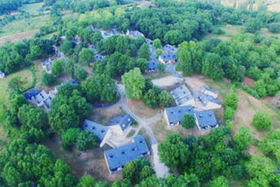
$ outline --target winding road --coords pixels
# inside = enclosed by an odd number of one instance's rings
[[[131,111],[127,105],[127,102],[125,94],[125,89],[123,85],[122,84],[118,84],[119,92],[121,97],[119,101],[116,105],[120,105],[124,111],[137,121],[140,127],[144,128],[149,137],[151,144],[153,160],[153,166],[155,171],[158,178],[166,178],[169,174],[169,168],[164,165],[160,160],[158,154],[158,143],[154,134],[152,130],[149,125],[154,123],[159,120],[160,120],[163,115],[164,114],[160,113],[156,115],[151,118],[147,119],[143,119],[138,116]]]

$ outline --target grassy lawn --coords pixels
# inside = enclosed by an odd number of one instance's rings
[[[204,135],[208,134],[211,131],[201,131],[195,126],[194,128],[190,129],[185,129],[184,127],[180,126],[174,126],[172,127],[167,125],[167,124],[164,118],[161,118],[160,120],[155,123],[151,125],[151,127],[158,142],[160,142],[164,141],[167,137],[167,136],[171,134],[178,133],[185,137],[189,135],[193,135],[198,137]]]
[[[253,131],[253,135],[257,140],[261,140],[266,136],[268,132],[262,131],[257,131],[253,125],[251,124],[253,117],[256,112],[264,110],[268,112],[270,114],[272,121],[272,130],[278,128],[280,128],[280,114],[279,110],[273,108],[262,100],[259,100],[239,89],[238,92],[239,101],[239,105],[234,117],[233,124],[233,133],[234,133],[238,132],[240,127],[244,126],[249,128]]]
[[[244,26],[240,25],[232,25],[228,24],[228,25],[221,26],[217,26],[217,28],[221,28],[225,33],[225,34],[218,35],[213,33],[209,34],[204,37],[205,40],[209,39],[216,38],[223,40],[229,40],[235,35],[242,33],[244,29]]]
[[[41,2],[43,3],[35,3],[29,4],[25,4],[19,9],[26,12],[27,12],[32,15],[38,15],[39,13],[40,8],[42,8],[42,5],[45,3]]]
[[[127,100],[127,104],[130,110],[135,114],[140,117],[145,119],[150,118],[161,112],[161,109],[152,109],[146,106],[145,105],[142,100]]]
[[[48,24],[49,22],[50,24],[50,16],[48,15],[42,15],[44,16],[39,16],[27,18],[19,20],[16,20],[6,25],[0,30],[2,30],[2,34],[1,32],[0,36],[4,36],[8,35],[13,34],[24,32],[33,31],[40,28],[40,27]]]

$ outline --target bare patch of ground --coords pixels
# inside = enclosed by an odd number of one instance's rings
[[[36,30],[26,31],[28,32],[23,32],[15,34],[5,35],[7,36],[0,37],[0,45],[3,45],[5,42],[9,42],[14,43],[24,40],[22,39],[28,39],[32,38],[35,33],[39,31],[38,29],[34,29]]]
[[[251,145],[247,150],[248,154],[252,155],[256,155],[263,156],[265,155],[259,150],[257,146],[253,145]]]
[[[176,85],[178,85],[182,83],[182,79],[180,78],[175,77],[171,75],[169,76],[157,79],[152,80],[153,84],[161,88],[165,88],[170,87]]]
[[[103,153],[104,151],[103,149],[97,148],[90,150],[86,152],[81,152],[74,149],[73,150],[72,152],[66,151],[62,148],[60,138],[56,137],[56,138],[50,140],[44,143],[44,144],[54,152],[55,157],[63,160],[68,164],[69,164],[71,168],[74,175],[80,177],[84,176],[85,175],[92,175],[97,180],[104,180],[110,182],[108,183],[112,183],[116,180],[120,179],[121,177],[121,172],[118,173],[113,175],[110,174],[107,168]]]
[[[242,33],[242,32],[244,28],[244,26],[238,25],[234,25],[228,24],[224,26],[219,27],[225,32],[225,34],[219,35],[212,33],[207,35],[204,39],[219,38],[217,39],[224,40],[229,40],[234,36],[238,34]]]
[[[101,108],[93,109],[92,113],[88,119],[94,121],[98,123],[105,124],[107,124],[113,117],[117,115],[122,114],[124,113],[120,106],[116,106],[115,107],[103,108]]]
[[[142,100],[127,100],[127,105],[131,111],[133,113],[141,118],[146,119],[150,118],[161,112],[161,109],[152,109],[146,106],[145,105]]]
[[[239,89],[237,91],[239,99],[239,104],[233,120],[233,132],[234,134],[238,132],[239,132],[239,128],[244,126],[249,128],[252,129],[253,135],[257,140],[260,140],[267,135],[267,132],[261,132],[257,131],[253,125],[251,124],[253,117],[256,112],[264,110],[268,112],[271,116],[272,122],[272,129],[279,128],[280,128],[280,116],[279,111],[276,110],[272,108],[261,100],[259,100]]]
[[[148,72],[150,73],[147,73],[146,72],[145,77],[150,77],[152,79],[157,79],[165,77],[171,75],[171,73],[167,72]]]
[[[252,88],[252,86],[255,81],[255,80],[250,78],[246,76],[245,75],[243,82],[244,84],[251,88]]]
[[[195,127],[192,129],[185,129],[184,127],[180,126],[168,126],[164,118],[161,118],[160,120],[155,123],[151,125],[151,127],[153,131],[155,136],[159,143],[163,141],[167,138],[169,134],[179,133],[183,136],[185,137],[189,135],[193,135],[197,137],[209,134],[210,131],[201,131],[196,127]]]

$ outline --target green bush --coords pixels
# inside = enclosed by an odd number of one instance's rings
[[[254,116],[252,123],[257,129],[258,130],[263,130],[261,129],[268,130],[269,130],[271,126],[271,118],[268,112],[264,111],[259,111],[261,112],[257,112]]]

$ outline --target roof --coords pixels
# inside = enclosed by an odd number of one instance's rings
[[[129,35],[135,38],[142,37],[144,37],[144,34],[138,31],[129,31]]]
[[[151,60],[149,61],[148,62],[148,69],[156,69],[158,64],[158,61],[156,60]]]
[[[108,130],[108,127],[105,126],[95,122],[89,120],[85,120],[83,123],[82,128],[82,130],[87,130],[89,131],[98,137],[100,141],[102,141]]]
[[[58,85],[54,88],[58,89],[60,87],[69,83],[72,84],[79,84],[79,82],[77,80],[73,79],[72,80],[68,80],[63,82],[59,85]]]
[[[131,124],[133,120],[131,116],[128,114],[124,114],[126,115],[119,115],[115,116],[112,120],[109,121],[108,126],[119,125],[120,125],[120,126],[123,131]]]
[[[95,57],[95,61],[103,61],[104,60],[104,56],[99,54],[96,54]]]
[[[193,95],[192,94],[185,85],[183,85],[171,91],[171,94],[175,100],[177,104],[177,105],[181,105],[192,99],[193,99]]]
[[[195,111],[195,114],[197,119],[198,125],[202,128],[211,126],[209,127],[215,127],[217,125],[217,121],[214,113],[213,110],[206,110],[202,111]]]
[[[203,92],[208,91],[214,93],[212,94],[216,94],[218,93],[214,90],[204,86],[204,87],[201,88],[200,92]]]
[[[200,93],[199,97],[198,97],[201,102],[203,105],[207,105],[208,102],[210,102],[220,105],[219,101],[215,98],[212,96],[202,93]]]
[[[28,92],[24,93],[24,97],[29,100],[33,97],[35,97],[38,93],[39,95],[40,91],[35,89],[33,89]]]
[[[177,48],[171,45],[167,44],[166,45],[162,47],[162,50],[167,52],[175,54],[177,50]]]
[[[92,45],[88,47],[95,52],[97,51],[97,47],[95,45]]]
[[[176,55],[171,53],[166,53],[168,54],[164,54],[160,55],[160,59],[161,57],[165,62],[170,61],[176,60]]]
[[[193,106],[189,106],[191,105],[187,106],[171,107],[165,109],[169,123],[176,123],[181,122],[182,119],[185,114],[189,114],[194,115],[194,113]]]
[[[49,96],[44,89],[43,91],[42,91],[38,94],[34,96],[34,99],[37,104],[38,104],[46,100]]]
[[[44,101],[44,106],[48,109],[50,109],[51,102],[52,98],[50,97],[48,98]]]
[[[136,160],[138,157],[143,156],[149,153],[149,149],[143,136],[141,135],[134,137],[134,142],[113,149],[107,150],[104,153],[104,155],[106,159],[108,167],[110,171],[115,171],[119,168],[124,166],[127,162]]]
[[[4,74],[5,76],[5,73],[4,72],[0,70],[0,74]]]

